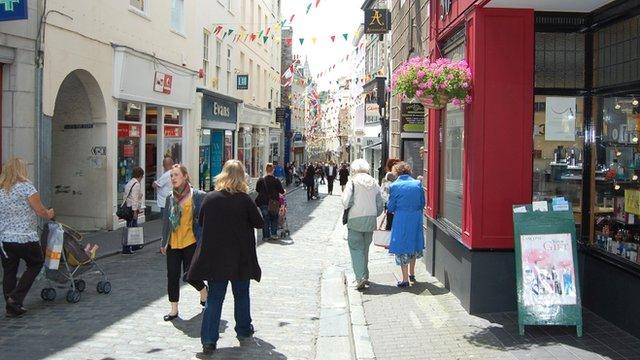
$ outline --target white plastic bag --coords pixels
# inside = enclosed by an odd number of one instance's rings
[[[133,245],[144,245],[144,240],[143,227],[130,227],[126,228],[126,245],[130,246]]]
[[[385,211],[383,215],[378,223],[377,229],[373,233],[373,241],[374,245],[386,248],[388,248],[390,243],[390,235],[391,231],[384,230],[386,229],[387,212]]]
[[[64,238],[64,232],[61,225],[57,223],[48,223],[48,229],[47,246],[45,256],[45,267],[50,270],[58,270],[61,256],[63,250]]]

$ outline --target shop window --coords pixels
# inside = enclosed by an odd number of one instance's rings
[[[208,81],[209,65],[209,46],[210,34],[206,29],[203,33],[203,68],[202,66],[203,72],[203,81],[206,87],[208,84],[207,79]]]
[[[137,104],[125,102],[119,102],[117,115],[118,119],[117,142],[118,140],[117,157],[117,198],[119,203],[123,200],[125,186],[132,176],[133,168],[141,165],[141,160],[140,153],[141,147],[142,125],[140,124],[141,106]]]
[[[636,16],[607,27],[595,32],[593,37],[594,53],[593,65],[594,69],[594,87],[601,87],[625,83],[640,80],[640,16]]]
[[[540,88],[585,88],[585,35],[576,33],[549,33],[537,32],[535,35],[535,87]]]
[[[442,136],[441,149],[441,179],[440,184],[441,194],[440,198],[441,208],[440,217],[461,230],[462,226],[463,186],[464,172],[463,164],[464,154],[464,110],[449,103],[446,109],[441,112],[441,132]],[[443,46],[445,57],[457,60],[465,59],[464,29],[452,36]]]
[[[184,26],[185,19],[184,18],[184,0],[172,0],[171,24],[171,28],[175,31],[183,35],[185,31]]]
[[[172,108],[164,107],[164,121],[163,134],[164,140],[163,157],[170,156],[176,164],[182,162],[182,153],[183,129],[181,120],[182,111]]]
[[[555,197],[563,197],[572,203],[576,221],[577,229],[580,230],[582,207],[582,189],[583,179],[590,177],[583,170],[584,124],[584,102],[582,97],[570,97],[536,96],[534,106],[533,147],[533,201],[549,201]]]
[[[638,142],[640,127],[640,92],[621,97],[613,96],[594,98],[594,109],[596,113],[596,150],[595,189],[593,209],[595,234],[591,244],[602,250],[635,263],[640,263],[638,256],[638,249],[640,243],[640,149]]]
[[[146,122],[145,127],[145,199],[151,201],[156,199],[156,192],[152,185],[154,181],[158,179],[162,174],[163,169],[161,163],[158,158],[159,136],[158,129],[159,129],[158,120],[160,108],[153,106],[146,106],[145,117]]]

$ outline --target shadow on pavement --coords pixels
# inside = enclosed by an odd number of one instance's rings
[[[411,286],[407,288],[400,288],[394,285],[371,282],[370,286],[363,293],[367,295],[392,295],[400,293],[411,293],[415,295],[431,295],[435,296],[442,295],[449,293],[449,290],[443,287],[440,287],[432,283],[426,282],[416,282]],[[428,294],[424,293],[428,290]]]
[[[583,309],[584,333],[582,337],[577,338],[575,326],[525,326],[525,336],[519,336],[518,327],[517,313],[507,313],[481,314],[476,316],[492,322],[488,327],[480,327],[464,336],[467,341],[475,346],[517,353],[525,352],[532,358],[547,358],[551,355],[557,358],[594,358],[596,354],[606,358],[619,359],[640,358],[640,340],[609,323],[588,310]],[[624,348],[621,344],[625,344]]]
[[[200,338],[202,321],[203,315],[203,311],[197,315],[189,319],[185,319],[179,318],[172,321],[171,323],[174,327],[182,332],[186,335],[192,338]],[[224,333],[228,327],[228,321],[221,319],[220,326],[219,330],[220,334]]]
[[[201,359],[259,359],[266,358],[284,360],[288,358],[285,355],[276,351],[274,346],[271,344],[254,336],[249,339],[240,341],[240,347],[234,347],[218,348],[213,355],[205,355],[201,353],[196,354],[196,358]]]

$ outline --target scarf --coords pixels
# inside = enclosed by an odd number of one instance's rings
[[[179,226],[182,213],[182,209],[180,203],[191,191],[189,184],[184,184],[182,187],[173,189],[172,204],[171,211],[169,215],[169,219],[171,228],[174,233]]]

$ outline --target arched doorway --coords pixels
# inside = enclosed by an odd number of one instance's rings
[[[68,74],[58,90],[51,127],[51,198],[57,219],[80,230],[93,230],[107,228],[107,169],[106,146],[107,141],[106,116],[104,97],[96,80],[88,71],[78,69]]]

